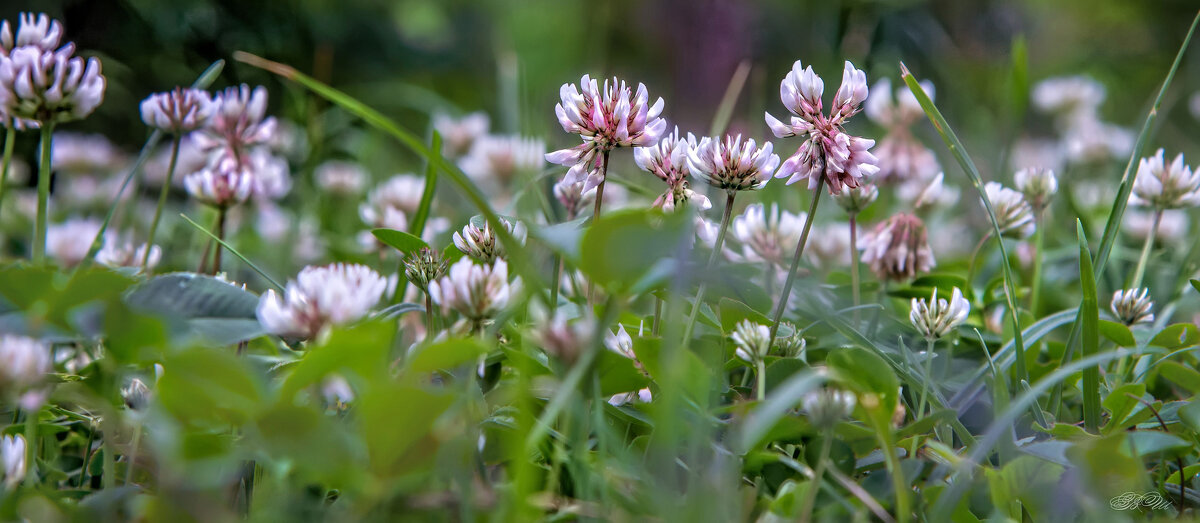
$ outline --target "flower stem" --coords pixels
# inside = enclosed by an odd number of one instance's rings
[[[1158,231],[1164,211],[1158,208],[1155,213],[1154,220],[1150,231],[1146,239],[1132,280],[1129,289],[1140,289],[1154,241]]]
[[[663,302],[662,298],[655,296],[655,306],[654,317],[652,325],[652,336],[658,336],[660,329],[661,318],[662,314]]]
[[[41,152],[38,176],[38,195],[32,260],[36,264],[44,263],[46,243],[47,217],[51,175],[51,153],[53,122],[48,121],[42,124],[41,133]]]
[[[601,154],[599,169],[601,180],[596,188],[596,192],[593,213],[590,223],[595,224],[599,218],[601,211],[603,201],[603,197],[610,151],[604,150]],[[589,278],[587,293],[587,303],[591,304],[593,300],[594,290],[594,284]]]
[[[831,448],[833,437],[833,433],[832,429],[826,429],[822,435],[821,447],[817,462],[813,473],[813,477],[810,486],[806,489],[801,511],[801,522],[806,523],[811,520],[812,513],[814,506],[816,496],[819,489]]]
[[[977,267],[977,260],[988,240],[991,236],[991,232],[989,231],[981,238],[979,242],[973,250],[969,261],[967,277],[967,284],[968,290],[974,295],[973,286],[973,279],[975,275]]]
[[[790,268],[775,311],[769,337],[770,343],[773,344],[794,283],[795,275],[809,235],[824,184],[824,178],[822,175],[813,191],[813,196],[803,229],[795,250]]]
[[[217,223],[215,233],[216,239],[223,241],[227,209],[222,207],[218,210]],[[221,271],[222,247],[218,242],[213,242],[218,244],[214,246],[213,264],[211,274],[215,276]]]
[[[856,329],[860,319],[860,311],[858,308],[861,301],[859,258],[857,252],[857,213],[849,213],[849,232],[851,267],[852,304],[855,308],[853,316]]]
[[[0,205],[6,193],[7,176],[11,166],[11,162],[16,132],[14,127],[16,122],[12,119],[8,119],[3,154],[2,167],[0,167]]]
[[[149,274],[149,269],[148,264],[151,251],[151,247],[154,243],[156,231],[161,219],[162,212],[165,206],[172,183],[174,172],[176,168],[181,142],[181,136],[177,133],[173,139],[170,159],[166,178],[162,188],[154,216],[151,223],[143,257],[141,264],[143,273]]]
[[[766,386],[766,378],[765,374],[766,370],[765,365],[765,360],[761,357],[756,358],[756,399],[761,402],[761,401],[765,400]]]
[[[934,381],[932,375],[932,363],[934,356],[935,340],[928,338],[924,364],[924,385],[922,389],[917,410],[914,414],[914,421],[918,419],[924,412],[927,405],[927,400],[930,389],[933,387]]]
[[[706,265],[706,272],[711,270],[717,259],[721,251],[724,239],[730,222],[734,200],[736,195],[736,191],[729,190],[727,199],[720,228],[712,252]],[[702,282],[698,289],[693,302],[693,306],[684,330],[683,341],[685,345],[691,337],[694,327],[707,286],[705,282]]]
[[[1034,243],[1033,271],[1030,307],[1030,311],[1036,316],[1040,303],[1041,286],[1043,270],[1042,269],[1042,262],[1044,255],[1045,232],[1043,227],[1044,223],[1044,209],[1039,209],[1035,216],[1036,235]]]
[[[38,480],[36,459],[38,455],[38,427],[40,407],[27,410],[25,424],[26,456],[25,455],[26,467],[24,482],[27,487],[36,484]]]

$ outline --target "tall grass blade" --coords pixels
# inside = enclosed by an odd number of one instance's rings
[[[1077,219],[1077,234],[1079,246],[1079,260],[1080,276],[1083,298],[1078,312],[1082,327],[1082,356],[1087,357],[1097,353],[1099,340],[1099,313],[1097,291],[1091,258],[1082,224]],[[1100,413],[1099,368],[1095,366],[1084,368],[1082,377],[1083,397],[1083,415],[1085,427],[1089,432],[1098,433]]]

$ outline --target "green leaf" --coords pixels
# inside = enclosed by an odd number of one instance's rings
[[[357,400],[356,411],[359,434],[365,444],[370,470],[379,477],[386,478],[428,470],[432,467],[441,439],[433,433],[435,423],[458,398],[453,390],[431,390],[411,384],[384,382],[378,388],[368,391]]]
[[[479,357],[487,353],[488,348],[475,339],[471,338],[458,338],[434,343],[419,349],[407,359],[405,367],[410,377],[440,370],[450,370],[462,365],[475,362]]]
[[[433,200],[436,191],[438,176],[437,163],[433,161],[428,161],[425,170],[425,181],[421,200],[410,224],[410,233],[417,238],[422,238],[425,229],[425,225],[430,214]],[[435,130],[432,135],[429,151],[435,157],[441,160],[442,139],[439,133]]]
[[[403,231],[383,228],[376,228],[371,231],[376,238],[383,243],[394,248],[407,255],[412,254],[418,251],[422,248],[429,248],[429,246],[425,241],[418,237]]]
[[[395,333],[395,326],[392,322],[375,321],[367,322],[344,329],[336,329],[321,343],[310,348],[297,363],[288,366],[280,391],[280,399],[287,400],[293,398],[298,391],[320,382],[331,374],[350,371],[364,378],[382,380],[388,364],[388,351]]]
[[[538,240],[555,252],[561,255],[573,264],[578,264],[581,254],[581,245],[585,230],[584,224],[591,216],[585,216],[573,220],[544,227],[535,227],[528,231],[530,236]]]
[[[1087,357],[1098,353],[1099,323],[1099,313],[1096,283],[1090,254],[1081,222],[1077,218],[1077,236],[1079,248],[1080,278],[1082,287],[1083,297],[1079,310],[1081,320],[1082,346],[1082,356]],[[1099,366],[1083,368],[1082,384],[1084,425],[1087,430],[1094,433],[1098,430],[1100,417],[1100,389]]]
[[[1200,292],[1200,280],[1194,279],[1190,279],[1189,281],[1193,288],[1199,292]]]
[[[601,349],[596,361],[596,371],[600,377],[601,395],[606,396],[640,390],[649,385],[649,379],[637,370],[633,360],[607,349]]]
[[[1143,456],[1160,453],[1171,455],[1186,453],[1191,451],[1191,443],[1173,434],[1155,431],[1134,431],[1125,433],[1125,437],[1120,446],[1122,453],[1129,457]]]
[[[1168,326],[1155,335],[1147,345],[1162,347],[1171,350],[1175,350],[1193,346],[1200,344],[1200,330],[1193,323],[1179,323]]]
[[[1130,425],[1126,421],[1130,414],[1134,412],[1137,407],[1144,406],[1135,398],[1140,398],[1145,394],[1146,388],[1145,383],[1129,383],[1121,386],[1111,392],[1103,401],[1103,407],[1110,413],[1108,422],[1104,428],[1104,433],[1109,434],[1116,430],[1120,430]]]
[[[1200,433],[1200,400],[1193,399],[1182,407],[1178,409],[1178,413],[1179,419],[1195,433]]]
[[[1137,344],[1132,332],[1125,324],[1104,320],[1099,320],[1099,333],[1118,346],[1123,347],[1136,347]]]
[[[227,430],[230,425],[238,426],[256,417],[256,413],[263,396],[263,387],[259,378],[248,369],[246,360],[239,358],[230,351],[197,348],[185,350],[169,356],[163,363],[163,374],[157,385],[156,397],[171,415],[190,425],[205,428],[219,428]]]
[[[692,399],[703,398],[708,394],[708,386],[711,376],[708,366],[693,352],[685,349],[675,356],[681,359],[681,364],[684,370],[680,373],[684,379],[683,383],[684,389]],[[667,369],[663,366],[661,358],[662,342],[661,338],[649,338],[635,337],[633,348],[635,354],[646,370],[655,381],[661,383],[667,375]]]
[[[833,370],[840,381],[861,394],[873,393],[881,399],[881,408],[890,412],[894,409],[899,399],[900,382],[890,366],[883,358],[871,351],[857,347],[849,347],[832,352],[826,359],[826,363]]]
[[[126,295],[125,300],[129,306],[147,313],[185,321],[194,333],[218,345],[226,345],[262,336],[266,332],[258,322],[256,313],[259,298],[241,288],[209,276],[192,273],[173,273],[156,277],[135,287]]]
[[[686,241],[687,223],[684,218],[686,213],[665,214],[651,210],[624,210],[606,214],[592,224],[584,234],[581,251],[580,268],[595,282],[614,292],[623,292],[633,287],[656,261],[670,257],[682,241]]]
[[[1200,373],[1193,369],[1186,367],[1175,361],[1168,361],[1160,366],[1159,374],[1194,394],[1200,393]]]
[[[738,433],[738,449],[742,455],[764,444],[764,436],[802,400],[804,395],[820,386],[827,379],[825,375],[812,370],[808,370],[794,375],[776,389],[771,389],[764,401],[756,406],[745,418]]]

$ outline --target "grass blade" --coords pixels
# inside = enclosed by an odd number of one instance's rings
[[[1085,358],[1098,353],[1099,325],[1099,313],[1097,291],[1091,258],[1082,224],[1077,219],[1077,232],[1080,254],[1080,276],[1083,298],[1079,311],[1082,331],[1082,354]],[[1098,433],[1100,416],[1099,369],[1096,365],[1084,368],[1082,376],[1083,398],[1083,415],[1085,427],[1089,432]]]
[[[281,285],[229,244],[222,240],[202,226],[181,213],[180,215],[183,219],[216,242],[246,264],[275,288],[282,292],[286,289]]]
[[[905,65],[901,63],[902,77],[947,146],[962,168],[968,175],[980,196],[1001,255],[1001,262],[1006,300],[1014,336],[1014,348],[1016,360],[1014,368],[1015,378],[1014,383],[1028,379],[1025,360],[1025,354],[1016,301],[1016,290],[1009,263],[1009,259],[994,210],[985,192],[982,179],[977,168],[966,152],[962,144],[943,116]]]
[[[721,136],[727,128],[733,112],[752,67],[750,60],[742,60],[734,72],[715,114],[710,129],[709,136]]]
[[[427,165],[425,173],[425,182],[424,189],[420,203],[411,223],[409,233],[419,238],[423,237],[424,227],[430,214],[432,203],[436,189],[437,181],[437,169],[431,160]],[[431,141],[431,153],[440,157],[442,146],[442,139],[438,132],[434,130]]]

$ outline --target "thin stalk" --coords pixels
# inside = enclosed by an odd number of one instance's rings
[[[857,222],[856,224],[857,213],[853,212],[849,214],[849,233],[851,260],[852,305],[855,307],[853,317],[855,326],[857,329],[860,319],[860,310],[857,308],[861,305],[859,263],[859,258],[857,254]]]
[[[215,233],[217,244],[214,248],[213,263],[211,270],[214,276],[220,272],[222,255],[222,247],[219,243],[224,240],[224,233],[227,209],[222,206],[218,211]]]
[[[86,483],[88,478],[88,473],[91,457],[92,459],[92,449],[97,428],[94,423],[89,424],[89,433],[87,443],[84,449],[84,453],[83,457],[81,470],[77,488],[82,489]]]
[[[549,306],[552,312],[556,311],[559,299],[559,295],[561,284],[561,279],[564,269],[565,261],[560,254],[555,254],[555,271],[553,279],[551,283],[551,294]]]
[[[817,186],[814,188],[813,195],[806,220],[796,247],[793,258],[773,319],[769,337],[770,343],[774,343],[783,313],[786,307],[794,281],[797,268],[805,247],[818,204],[825,180],[823,176],[819,178]]]
[[[600,216],[603,201],[603,197],[610,151],[604,150],[601,154],[601,159],[599,169],[601,180],[596,189],[595,199],[593,213],[591,220],[592,225],[596,223]],[[587,293],[587,303],[591,304],[593,300],[594,290],[594,284],[589,278]]]
[[[982,237],[973,250],[969,262],[967,278],[967,282],[968,290],[974,295],[973,284],[973,280],[976,274],[978,258],[982,252],[983,247],[986,245],[987,240],[991,238],[992,233],[989,231]]]
[[[918,419],[925,410],[927,404],[928,394],[930,389],[933,385],[932,368],[932,363],[934,355],[935,339],[928,339],[924,365],[925,382],[921,392],[917,411],[914,415],[914,421]]]
[[[148,264],[151,252],[151,246],[154,245],[156,231],[161,219],[162,212],[165,206],[172,183],[174,174],[176,167],[182,138],[180,134],[176,134],[173,139],[170,159],[167,174],[150,227],[143,257],[141,262],[142,268],[142,272],[148,274],[149,270]]]
[[[1134,275],[1129,288],[1134,289],[1140,288],[1143,279],[1155,238],[1159,229],[1164,211],[1158,208],[1155,213],[1154,220],[1150,231],[1144,243],[1138,263],[1135,269]]]
[[[721,251],[723,243],[731,218],[736,191],[729,190],[721,224],[712,252],[706,265],[706,272],[711,271]],[[685,327],[682,340],[686,344],[690,340],[706,289],[706,282],[702,282],[699,287],[695,296],[692,309]]]
[[[3,154],[2,166],[0,166],[0,204],[2,204],[6,192],[7,176],[10,169],[16,131],[14,127],[16,122],[10,118],[7,122]]]
[[[103,457],[102,466],[102,488],[106,490],[113,488],[115,485],[115,449],[111,440],[114,435],[110,433],[112,431],[106,431],[103,435],[102,444]]]
[[[766,379],[765,372],[766,374],[765,361],[760,356],[756,361],[756,399],[761,402],[765,400],[766,390]]]
[[[425,295],[424,300],[425,309],[426,329],[427,329],[426,338],[432,340],[434,336],[434,314],[433,312],[431,296],[427,289],[424,292]]]
[[[821,448],[810,485],[806,491],[802,506],[800,520],[802,523],[806,523],[811,520],[812,512],[814,507],[815,499],[823,477],[828,459],[834,434],[831,429],[826,429],[822,436]]]
[[[24,484],[28,487],[35,485],[38,480],[37,467],[36,459],[38,455],[38,421],[40,408],[27,410],[25,424],[26,456],[26,472],[24,480]]]
[[[654,316],[652,326],[652,336],[657,336],[659,335],[662,312],[663,304],[663,300],[659,297],[655,295],[655,305]]]
[[[40,164],[38,174],[38,195],[32,260],[37,264],[43,263],[45,255],[48,205],[51,176],[51,153],[53,122],[49,121],[42,124],[41,133],[41,147]]]
[[[1041,286],[1043,272],[1042,267],[1042,263],[1044,255],[1045,232],[1044,227],[1044,209],[1038,209],[1035,215],[1035,231],[1032,284],[1030,307],[1030,312],[1037,316],[1040,303]]]

